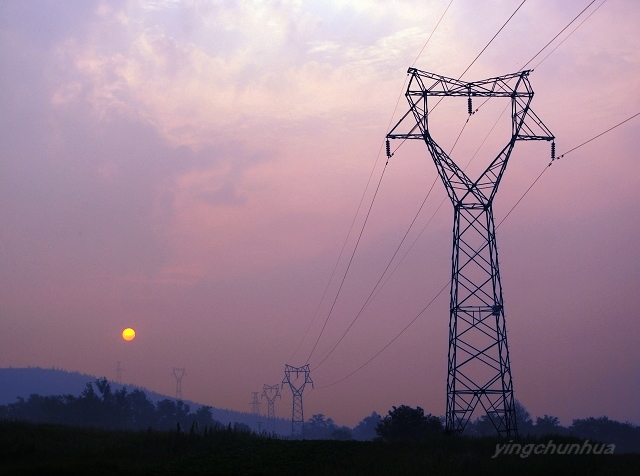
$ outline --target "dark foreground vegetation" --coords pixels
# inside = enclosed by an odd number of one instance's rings
[[[464,436],[446,436],[441,417],[426,414],[420,407],[394,406],[384,418],[373,412],[354,428],[340,427],[319,413],[305,424],[304,440],[290,440],[252,432],[247,425],[237,423],[226,426],[212,418],[210,407],[200,407],[194,413],[182,401],[162,400],[153,404],[142,391],[112,390],[105,378],[87,384],[80,396],[67,395],[42,397],[34,394],[9,405],[0,405],[0,474],[137,474],[141,475],[208,474],[412,475],[437,474],[483,475],[522,474],[580,474],[591,475],[640,474],[640,426],[612,421],[606,418],[575,420],[570,427],[561,427],[557,418],[546,415],[533,421],[524,407],[518,404],[516,412],[521,438],[503,439],[488,435],[494,427],[486,415],[469,423]]]
[[[494,456],[497,444],[507,443],[496,438],[449,437],[442,435],[423,438],[420,442],[348,441],[324,440],[286,440],[270,438],[230,428],[204,429],[198,432],[99,430],[58,425],[25,423],[2,420],[0,424],[0,474],[33,475],[52,474],[81,475],[147,475],[250,474],[281,475],[298,474],[321,475],[407,475],[444,474],[463,475],[554,474],[615,475],[640,474],[640,454],[529,455],[525,458],[517,454]],[[574,443],[584,445],[583,441],[573,437],[554,436],[554,444]],[[548,444],[549,437],[517,440],[521,444]]]

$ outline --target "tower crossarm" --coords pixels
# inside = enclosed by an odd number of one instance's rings
[[[266,385],[266,383],[263,387],[263,391],[260,398],[266,398],[267,402],[271,404],[275,402],[276,398],[281,398],[280,386],[276,385]]]
[[[310,376],[310,370],[308,364],[301,367],[294,367],[287,364],[285,366],[285,376],[281,384],[281,388],[285,384],[289,385],[293,393],[302,393],[306,384],[311,384],[313,389],[313,382]],[[300,374],[304,374],[304,380],[298,383],[294,383],[290,378],[295,374],[294,380],[298,380]]]
[[[405,95],[409,104],[409,109],[396,124],[387,135],[387,139],[419,139],[425,142],[433,159],[440,177],[445,185],[449,197],[454,205],[485,207],[491,204],[515,142],[519,140],[555,140],[554,136],[530,107],[534,93],[528,78],[531,71],[527,70],[473,82],[468,82],[411,68],[407,71],[410,77]],[[433,138],[429,129],[429,118],[430,112],[428,98],[432,96],[441,98],[447,96],[468,97],[470,102],[473,97],[500,97],[510,99],[512,112],[511,116],[512,134],[508,143],[476,181],[471,180]]]

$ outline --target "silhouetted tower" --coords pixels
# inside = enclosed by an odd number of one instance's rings
[[[115,371],[116,369],[116,383],[121,384],[122,382],[122,371],[125,369],[121,368],[121,361],[117,361],[116,363],[117,365]]]
[[[268,433],[275,433],[275,418],[274,403],[277,398],[281,398],[280,387],[277,385],[268,385],[264,384],[262,393],[261,398],[266,398],[268,403],[267,422],[266,428]]]
[[[313,386],[313,382],[310,377],[310,372],[309,365],[307,364],[301,367],[294,367],[289,365],[285,365],[285,376],[281,385],[282,387],[285,383],[289,384],[293,397],[292,420],[292,436],[297,436],[302,437],[304,434],[304,425],[303,402],[302,397],[305,386],[309,383]]]
[[[405,96],[409,103],[409,110],[387,135],[387,156],[392,156],[388,139],[419,139],[425,142],[454,208],[452,275],[451,279],[446,419],[446,429],[451,432],[462,432],[479,403],[501,436],[516,436],[517,431],[512,381],[492,206],[499,184],[517,140],[540,140],[553,141],[554,137],[529,106],[534,94],[528,78],[530,70],[475,82],[466,82],[410,68],[408,72],[410,79]],[[469,178],[432,138],[429,129],[428,97],[437,97],[452,96],[468,98],[468,113],[473,114],[472,98],[508,97],[511,102],[511,139],[475,182]],[[402,124],[408,124],[407,132],[398,132]],[[556,149],[552,143],[552,156]]]
[[[185,368],[178,368],[174,367],[173,370],[173,374],[176,380],[176,399],[182,399],[182,386],[181,388],[182,379],[186,374]]]
[[[252,392],[252,402],[250,402],[250,403],[252,407],[251,414],[256,416],[259,415],[259,410],[260,402],[258,396],[258,392]]]

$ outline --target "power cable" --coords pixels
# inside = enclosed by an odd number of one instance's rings
[[[359,244],[361,239],[377,195],[389,161],[387,160],[381,175],[373,197],[355,246],[337,292],[319,335],[306,361],[308,363],[315,350],[322,335],[325,329],[329,319],[332,313],[345,281]]]
[[[436,30],[449,9],[454,0],[450,0],[450,1],[445,10],[436,24],[434,28],[429,36],[426,41],[424,45],[418,54],[416,58],[412,64],[412,68],[416,63],[424,50],[431,39]]]
[[[361,200],[342,248],[329,280],[321,298],[315,313],[304,335],[293,354],[291,358],[296,354],[309,331],[317,315],[334,275],[342,256],[344,250],[352,231],[355,222],[358,215],[365,195],[370,183],[374,171],[384,144],[383,142],[380,147],[375,163],[364,191]],[[416,63],[424,50],[430,41],[454,0],[451,0],[437,22],[428,38],[413,62],[412,67]],[[406,81],[406,77],[399,94],[393,111],[387,129],[391,126],[393,119],[398,107]],[[325,328],[338,296],[336,297],[318,338],[309,357],[310,358]],[[349,268],[348,267],[342,282],[343,283]],[[348,266],[350,266],[353,255],[352,256]],[[361,236],[364,229],[364,225],[360,235]],[[342,283],[339,288],[342,289]],[[340,290],[338,290],[339,295]]]
[[[291,361],[304,341],[319,311],[323,301],[329,288],[341,259],[359,213],[374,172],[378,162],[383,146],[382,144],[377,155],[376,160],[370,174],[366,185],[355,214],[337,260],[331,274],[315,312],[301,340],[289,359]]]
[[[479,58],[484,52],[491,44],[499,34],[506,26],[524,4],[528,0],[523,0],[521,4],[520,4],[503,24],[493,37],[489,41],[485,46],[469,65],[457,79],[460,80]],[[444,98],[444,96],[439,99],[431,110],[430,114],[437,108]],[[394,154],[407,140],[405,137],[400,143],[394,150]],[[411,130],[410,132],[413,132],[417,126],[417,123]],[[485,101],[481,106],[485,104],[488,101]]]
[[[603,0],[601,4],[596,7],[581,23],[573,30],[557,45],[538,63],[535,65],[534,69],[536,69],[554,52],[578,29],[602,6],[607,0]]]
[[[567,151],[550,162],[527,189],[496,227],[497,228],[501,225],[518,205],[526,195],[540,179],[547,169],[552,165],[554,161],[564,157],[570,153],[611,131],[638,116],[640,116],[640,112],[635,114],[611,127],[603,132],[587,140]],[[451,281],[448,281],[445,285],[413,319],[390,341],[379,351],[368,360],[346,376],[325,386],[317,387],[315,389],[322,389],[332,386],[345,380],[359,371],[371,362],[392,344],[426,311],[440,294],[444,291]]]
[[[446,198],[442,200],[417,237],[381,286],[379,285],[396,256],[409,233],[432,191],[439,177],[436,177],[419,209],[408,228],[390,260],[367,299],[357,314],[348,327],[337,341],[331,346],[320,357],[320,362],[314,366],[314,370],[321,366],[333,352],[345,337],[362,313],[379,292],[385,285],[411,250],[419,238],[426,229],[444,203]],[[463,169],[464,171],[469,166],[476,156],[481,148],[495,128],[508,106],[507,104],[496,121]],[[469,121],[470,115],[469,115],[448,154],[451,155]],[[487,98],[474,112],[475,114],[488,100]]]
[[[392,344],[421,316],[450,284],[450,280],[444,286],[432,299],[398,334],[378,352],[363,364],[355,370],[346,376],[330,384],[320,387],[316,387],[316,389],[321,389],[329,387],[341,382],[352,376],[367,365],[372,361]]]
[[[574,22],[597,0],[592,0],[582,11],[557,34],[537,53],[521,68],[521,71],[525,70],[526,67],[538,56],[554,41]]]
[[[459,77],[458,80],[462,78],[466,72],[467,72],[490,45],[498,35],[506,26],[524,4],[528,0],[523,0],[522,2],[500,28],[496,34],[492,38],[471,63],[463,72]]]
[[[553,162],[562,158],[579,148],[596,139],[618,127],[627,122],[640,115],[640,111],[630,117],[599,134],[571,149],[559,156],[551,160],[538,176],[522,195],[496,227],[497,228],[501,225],[512,212],[518,205],[553,163]]]
[[[398,266],[404,259],[415,244],[444,202],[442,201],[426,224],[420,232],[415,240],[381,286],[379,286],[412,228],[438,180],[437,175],[428,191],[426,196],[415,215],[403,237],[368,297],[363,305],[350,324],[338,340],[331,346],[327,349],[330,349],[326,355],[322,354],[320,362],[314,366],[314,370],[321,366],[339,345],[353,326],[365,309],[394,273]],[[452,147],[449,153],[451,155],[469,121],[469,116],[465,122]],[[465,167],[469,165],[478,152],[497,123],[497,121]]]

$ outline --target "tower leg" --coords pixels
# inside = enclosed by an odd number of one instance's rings
[[[449,338],[446,421],[446,429],[450,432],[461,434],[479,404],[499,434],[508,437],[517,435],[511,373],[497,251],[492,206],[475,204],[467,205],[458,204],[454,209],[453,246]]]
[[[297,437],[304,437],[304,419],[303,410],[302,393],[294,393],[293,396],[292,424],[292,436]]]

